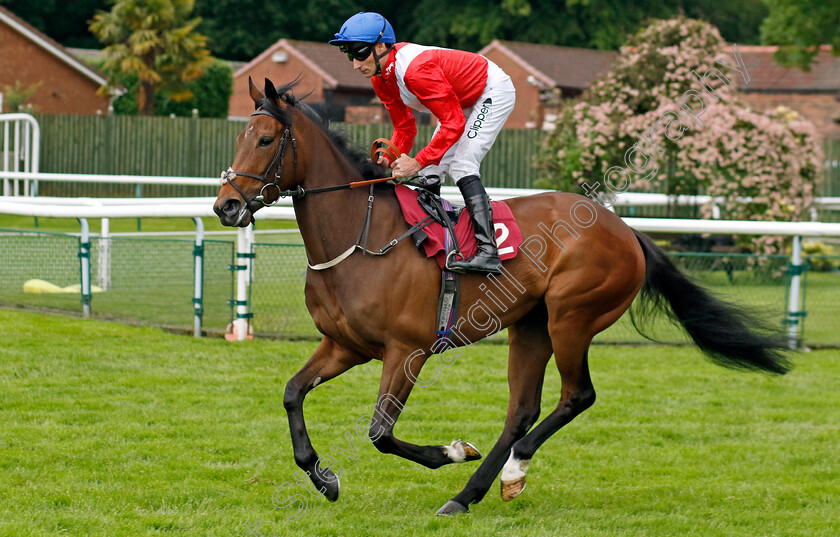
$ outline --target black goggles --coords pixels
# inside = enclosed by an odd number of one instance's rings
[[[349,61],[359,60],[360,61],[365,61],[371,54],[376,43],[367,43],[362,46],[353,47],[341,46],[340,48],[342,52],[346,53]]]

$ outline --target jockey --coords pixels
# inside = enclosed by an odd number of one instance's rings
[[[391,141],[403,154],[390,164],[395,178],[419,175],[419,184],[438,194],[445,173],[449,174],[461,191],[474,226],[478,249],[476,255],[465,260],[451,262],[447,268],[460,272],[472,271],[499,273],[501,265],[496,244],[490,200],[480,180],[480,163],[489,150],[514,107],[515,89],[510,79],[501,68],[482,56],[468,52],[396,41],[393,28],[381,14],[363,11],[349,18],[329,43],[338,47],[353,63],[354,69],[371,80],[375,92],[389,113],[394,127]],[[417,131],[412,109],[432,113],[439,122],[429,143],[413,157],[407,154],[412,148]],[[388,160],[383,155],[377,163],[388,166]]]

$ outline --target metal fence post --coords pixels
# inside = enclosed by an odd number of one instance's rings
[[[90,247],[91,249],[89,226],[86,218],[80,218],[79,221],[81,225],[81,233],[79,241],[80,274],[81,286],[81,302],[83,306],[83,315],[85,319],[90,317],[91,290],[90,283],[91,278],[90,263]]]
[[[249,311],[248,296],[249,289],[250,265],[249,259],[254,258],[251,249],[251,242],[252,234],[248,230],[254,226],[250,225],[245,228],[239,228],[237,232],[237,245],[236,262],[230,269],[236,271],[236,298],[231,303],[234,307],[235,314],[234,327],[237,336],[237,340],[241,341],[245,340],[248,334],[250,322],[252,315]]]
[[[203,299],[203,260],[204,248],[203,244],[204,234],[204,226],[201,217],[193,217],[196,227],[196,233],[194,247],[194,295],[193,299],[194,309],[194,337],[201,337],[202,333]]]
[[[143,197],[143,193],[142,184],[139,183],[135,185],[135,197],[137,198],[141,198]],[[137,218],[136,224],[137,226],[137,232],[141,232],[141,218]]]
[[[100,239],[98,243],[98,279],[97,284],[103,291],[107,291],[111,285],[111,246],[109,218],[101,218],[101,226]]]
[[[800,299],[801,285],[801,276],[804,268],[802,254],[802,240],[801,236],[793,236],[793,247],[791,263],[787,270],[791,277],[788,301],[788,314],[785,321],[788,325],[788,347],[794,351],[799,345],[799,338],[800,318],[805,318],[806,312],[800,310],[801,303]]]

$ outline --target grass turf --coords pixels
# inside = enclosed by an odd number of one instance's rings
[[[468,516],[435,518],[434,511],[463,487],[476,462],[430,470],[382,453],[355,436],[358,459],[335,455],[343,470],[341,498],[335,504],[307,495],[307,508],[296,521],[288,519],[297,509],[273,507],[271,494],[284,483],[294,484],[296,474],[282,402],[283,385],[314,349],[313,342],[251,341],[238,344],[173,335],[157,330],[0,309],[0,527],[0,535],[195,535],[214,536],[249,535],[246,521],[266,536],[470,535],[589,536],[835,536],[840,525],[840,465],[837,460],[840,352],[820,351],[798,356],[796,370],[781,379],[730,371],[709,364],[693,349],[652,347],[597,347],[589,357],[599,402],[545,444],[533,460],[524,494],[509,504],[499,500],[497,483]],[[476,344],[432,386],[415,389],[396,430],[401,438],[430,445],[463,437],[487,453],[502,427],[507,396],[505,346]],[[324,456],[331,446],[346,447],[356,419],[371,412],[381,367],[373,361],[323,385],[309,395],[305,409],[314,446]],[[552,409],[559,394],[559,378],[550,364],[542,408]],[[276,496],[279,503],[304,490],[295,485]]]

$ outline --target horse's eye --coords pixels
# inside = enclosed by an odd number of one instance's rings
[[[258,142],[259,146],[266,146],[271,144],[274,140],[274,138],[272,137],[263,136],[262,138],[261,136]]]

